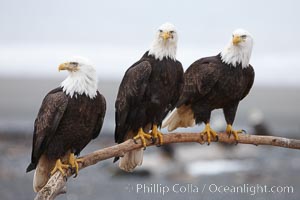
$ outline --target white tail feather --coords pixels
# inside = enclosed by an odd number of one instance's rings
[[[128,172],[132,172],[135,168],[136,167],[141,165],[143,161],[143,148],[135,150],[125,153],[125,155],[124,156],[120,158],[119,164],[119,168],[123,170]]]
[[[163,122],[162,127],[163,128],[168,127],[168,130],[169,132],[174,130],[180,127],[193,127],[195,124],[194,114],[192,110],[190,105],[183,105],[178,108],[174,109],[168,118]]]
[[[37,167],[36,167],[33,179],[33,190],[36,192],[40,191],[46,184],[48,181],[50,177],[50,174],[55,165],[56,161],[57,160],[51,160],[46,157],[48,156],[42,155],[39,160]],[[63,163],[67,163],[71,152],[69,151],[68,151],[61,160]]]
[[[128,152],[126,152],[123,157],[120,157],[119,166],[119,168],[123,170],[128,172],[132,172],[136,167],[142,165],[143,159],[143,148],[135,150]],[[132,131],[128,131],[124,140],[131,139],[137,134]],[[143,128],[144,132],[149,132],[150,130],[152,125],[150,124],[148,124]]]
[[[42,155],[39,160],[37,167],[36,167],[33,179],[33,190],[36,192],[40,191],[47,182],[49,178],[51,169],[54,167],[55,163],[55,161],[51,161],[44,155]]]

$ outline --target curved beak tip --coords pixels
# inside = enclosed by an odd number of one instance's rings
[[[172,35],[168,32],[164,32],[162,35],[162,37],[164,41],[168,40],[171,36]]]
[[[60,64],[58,68],[59,73],[61,70],[66,70],[66,64],[64,63],[62,64]]]
[[[242,41],[240,36],[234,36],[232,40],[232,42],[235,46],[236,45],[238,44]]]

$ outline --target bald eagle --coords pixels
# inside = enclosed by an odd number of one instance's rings
[[[150,50],[145,53],[140,60],[133,64],[126,72],[120,85],[115,105],[115,118],[116,122],[115,133],[115,143],[121,143],[130,138],[141,139],[144,147],[146,147],[146,139],[158,139],[160,144],[163,144],[162,134],[158,130],[164,118],[174,107],[179,98],[180,92],[183,86],[183,69],[181,63],[176,60],[176,53],[178,36],[174,25],[168,23],[161,25],[156,34]],[[119,167],[126,171],[131,171],[138,165],[142,165],[143,153],[143,149],[139,149],[125,154],[120,160]],[[148,134],[151,129],[151,135]],[[115,161],[119,159],[116,157]]]
[[[49,176],[53,174],[58,170],[65,176],[64,169],[73,168],[77,176],[78,170],[78,163],[81,159],[76,159],[75,155],[79,155],[81,151],[90,141],[98,136],[102,127],[103,122],[106,110],[106,102],[104,97],[97,90],[97,76],[95,68],[91,65],[89,61],[84,58],[73,58],[70,62],[63,63],[59,66],[59,70],[69,70],[69,75],[61,84],[61,86],[49,92],[45,97],[43,101],[34,124],[34,128],[32,148],[31,162],[27,168],[26,172],[36,169],[34,174],[33,187],[36,193],[47,183]]]
[[[169,132],[179,127],[187,127],[204,122],[206,125],[204,131],[200,133],[203,138],[203,134],[207,134],[208,145],[210,142],[212,137],[217,140],[217,134],[210,126],[210,118],[212,110],[217,109],[223,109],[227,126],[226,131],[229,135],[233,134],[236,141],[238,141],[238,133],[242,133],[241,129],[237,131],[232,129],[232,125],[234,121],[239,102],[249,93],[254,81],[254,70],[249,63],[253,44],[253,39],[249,32],[241,29],[238,29],[233,32],[232,38],[228,46],[219,54],[215,56],[202,58],[194,62],[186,71],[184,75],[184,88],[179,100],[176,105],[176,109],[172,113],[169,118],[163,122],[163,127],[168,127]]]

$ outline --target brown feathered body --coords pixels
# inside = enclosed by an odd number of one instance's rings
[[[116,126],[115,131],[115,142],[120,143],[129,138],[131,138],[137,133],[138,129],[142,127],[145,131],[151,129],[153,124],[160,126],[165,117],[174,107],[179,98],[181,90],[183,86],[183,69],[181,64],[179,61],[167,58],[163,58],[162,60],[155,59],[155,57],[146,52],[141,59],[130,67],[126,72],[120,85],[115,105],[116,112],[115,113]]]
[[[164,126],[168,126],[169,131],[176,129],[178,127],[187,127],[193,125],[194,123],[199,124],[203,122],[205,123],[209,123],[212,110],[221,108],[223,110],[227,124],[232,124],[234,121],[239,102],[248,94],[253,84],[254,78],[254,71],[251,65],[243,68],[240,63],[234,66],[222,62],[221,55],[220,55],[200,59],[194,62],[186,71],[184,75],[184,87],[179,100],[176,105],[177,108],[176,113],[171,116],[164,124]]]
[[[35,180],[34,181],[35,190],[39,190],[48,179],[50,170],[54,167],[55,162],[57,159],[66,157],[68,153],[73,153],[78,156],[81,151],[90,141],[98,136],[102,127],[103,122],[106,110],[106,104],[105,99],[97,90],[97,95],[92,99],[84,94],[80,95],[76,94],[72,97],[66,95],[60,87],[49,92],[45,97],[43,101],[37,117],[34,124],[34,130],[32,150],[31,162],[27,169],[28,172],[36,168],[35,179],[38,172],[39,174],[39,180]]]

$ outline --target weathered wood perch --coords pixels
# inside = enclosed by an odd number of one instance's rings
[[[122,156],[126,152],[142,147],[142,143],[138,140],[137,144],[132,140],[128,140],[123,143],[95,151],[82,157],[83,161],[82,163],[79,163],[79,170],[95,164],[100,161],[104,160],[118,156]],[[239,134],[239,144],[269,145],[287,148],[296,149],[300,149],[300,140],[283,138],[284,137],[264,136],[244,134]],[[66,192],[66,184],[67,178],[62,176],[60,172],[56,172],[49,180],[47,184],[36,194],[35,200],[50,200],[54,199],[58,195]],[[204,143],[207,139],[205,136],[202,141],[198,133],[170,133],[168,134],[164,134],[163,139],[165,144],[173,143],[192,142]],[[234,144],[235,142],[234,138],[231,135],[230,139],[226,133],[219,133],[219,142]],[[68,170],[67,175],[68,177],[72,176],[71,170]],[[155,145],[148,141],[147,146]]]

